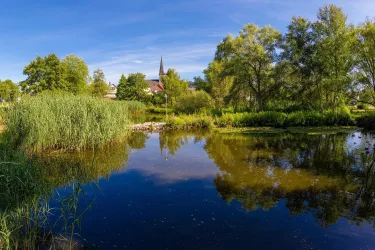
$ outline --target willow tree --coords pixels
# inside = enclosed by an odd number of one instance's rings
[[[237,37],[229,35],[218,45],[215,59],[222,62],[227,76],[232,76],[234,81],[232,89],[242,93],[244,89],[249,93],[246,98],[250,100],[252,95],[255,97],[258,111],[263,111],[267,100],[279,89],[280,83],[277,78],[272,77],[275,63],[277,62],[277,54],[276,52],[281,36],[280,32],[269,26],[261,28],[254,24],[246,24]]]
[[[367,98],[360,99],[360,101],[375,105],[375,20],[367,19],[364,23],[359,26],[356,31],[356,40],[353,47],[353,51],[355,54],[355,58],[356,66],[358,70],[358,78],[361,83],[363,87],[363,92],[367,94]]]

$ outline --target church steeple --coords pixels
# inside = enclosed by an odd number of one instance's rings
[[[159,77],[165,76],[164,68],[163,61],[162,57],[161,56],[160,64]]]

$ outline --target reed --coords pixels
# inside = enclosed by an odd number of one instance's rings
[[[87,96],[75,96],[67,94],[62,94],[56,95],[50,93],[32,97],[24,97],[20,102],[16,103],[7,109],[4,117],[4,121],[7,128],[5,134],[5,138],[7,142],[11,147],[16,148],[22,147],[30,150],[41,149],[53,149],[76,150],[101,146],[109,142],[121,139],[126,135],[128,124],[128,110],[129,104],[122,102],[109,101],[98,98]]]

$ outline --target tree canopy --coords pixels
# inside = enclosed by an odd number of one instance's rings
[[[145,75],[141,73],[132,73],[128,75],[127,79],[123,73],[121,77],[122,78],[120,78],[116,96],[118,100],[136,100],[140,101],[145,102],[149,101],[150,97],[149,86],[146,80],[145,79]]]

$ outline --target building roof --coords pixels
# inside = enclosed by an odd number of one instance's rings
[[[150,90],[153,92],[159,92],[164,91],[164,88],[163,83],[158,80],[146,80],[150,87]]]

